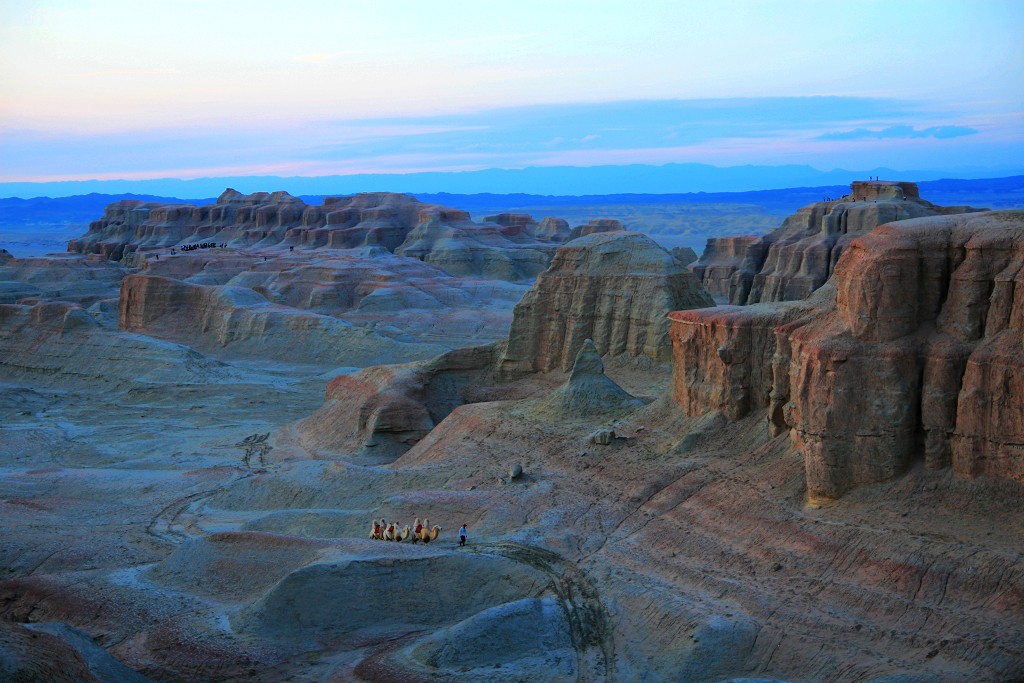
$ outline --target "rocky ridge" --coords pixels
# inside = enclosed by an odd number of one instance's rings
[[[892,222],[852,241],[836,268],[835,283],[803,302],[672,313],[675,360],[675,400],[691,415],[718,410],[732,420],[766,409],[773,434],[788,431],[805,460],[808,490],[814,496],[837,497],[856,487],[885,481],[905,471],[920,453],[931,468],[951,467],[958,477],[993,476],[1023,483],[1024,388],[1018,380],[1024,373],[1024,297],[1024,213],[994,212]]]
[[[739,305],[803,299],[820,287],[832,276],[839,259],[852,240],[886,223],[920,217],[958,214],[978,210],[967,207],[940,207],[921,199],[916,184],[909,182],[875,181],[857,181],[851,184],[851,192],[843,197],[806,206],[785,220],[782,226],[760,237],[750,236],[710,239],[702,257],[690,267],[705,287],[718,301]]]
[[[308,205],[284,191],[246,195],[228,188],[213,205],[200,206],[122,201],[111,204],[83,237],[69,241],[69,252],[101,254],[113,260],[121,260],[133,254],[160,251],[195,244],[212,243],[234,249],[318,248],[343,249],[375,247],[437,265],[455,275],[468,274],[510,280],[531,279],[546,268],[553,248],[550,243],[560,241],[566,234],[565,222],[550,221],[538,225],[528,216],[500,215],[495,223],[475,224],[465,211],[417,201],[409,195],[386,193],[364,193],[349,197],[326,197],[321,205]]]
[[[506,351],[499,367],[500,376],[507,378],[554,370],[568,371],[585,340],[591,339],[601,356],[643,357],[656,362],[669,361],[671,352],[666,315],[669,311],[713,305],[711,299],[703,291],[693,275],[664,249],[642,234],[614,231],[593,234],[573,240],[559,249],[549,267],[515,307]]]

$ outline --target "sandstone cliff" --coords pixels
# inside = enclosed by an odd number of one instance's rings
[[[975,210],[964,207],[940,207],[921,199],[916,184],[908,182],[858,181],[851,184],[851,192],[842,198],[808,205],[786,220],[779,228],[760,237],[749,236],[709,240],[705,252],[691,268],[717,300],[737,305],[802,299],[823,285],[832,275],[839,258],[853,239],[885,223],[927,216],[958,214]]]
[[[572,240],[594,234],[609,232],[614,232],[621,231],[625,228],[619,219],[592,219],[586,224],[574,227],[569,234],[568,239]]]
[[[585,340],[591,338],[601,355],[643,357],[666,362],[671,356],[666,315],[669,311],[707,306],[713,303],[693,276],[665,250],[644,235],[619,231],[595,234],[574,240],[559,249],[547,271],[543,273],[515,308],[508,347],[500,366],[500,375],[509,378],[529,373],[569,369]]]
[[[123,279],[119,304],[119,328],[128,332],[139,332],[190,345],[209,353],[228,353],[240,357],[286,359],[290,362],[354,366],[365,366],[383,362],[400,362],[430,357],[447,349],[434,345],[396,342],[365,328],[358,327],[334,317],[298,310],[271,302],[259,292],[244,287],[199,285],[156,276],[132,275]]]
[[[323,405],[314,413],[297,424],[296,429],[301,445],[312,453],[340,453],[370,462],[390,462],[409,449],[459,406],[469,403],[520,398],[537,390],[537,382],[495,385],[494,374],[504,346],[494,344],[453,350],[426,361],[370,367],[356,373],[337,376],[328,384]]]
[[[476,275],[512,281],[531,280],[546,269],[556,247],[537,240],[520,222],[508,221],[509,225],[489,223],[477,224],[469,220],[468,214],[458,217],[435,212],[425,214],[396,250],[396,254],[424,261],[454,275]]]
[[[930,468],[950,467],[959,477],[996,476],[1024,483],[1024,355],[1024,212],[991,212],[893,222],[853,241],[836,267],[835,289],[825,288],[806,302],[672,313],[675,360],[675,399],[690,415],[719,410],[732,420],[765,408],[774,432],[789,430],[804,460],[810,495],[836,497],[855,487],[883,481],[902,473],[913,459],[922,457]]]
[[[58,299],[88,305],[102,299],[117,297],[120,280],[127,270],[117,264],[95,257],[85,259],[77,258],[9,258],[0,258],[0,303],[16,303],[27,300],[34,303],[47,299]]]
[[[556,222],[538,225],[528,216],[508,214],[496,217],[501,223],[474,223],[465,211],[421,202],[408,195],[389,193],[364,193],[349,197],[326,197],[322,205],[309,205],[285,192],[242,194],[228,188],[213,205],[199,206],[121,201],[107,206],[103,218],[92,223],[86,236],[69,241],[69,252],[101,254],[112,260],[132,261],[131,254],[166,253],[172,247],[203,243],[224,244],[230,249],[253,248],[262,250],[377,247],[424,261],[457,275],[475,275],[510,280],[531,279],[546,268],[556,243],[568,228]]]
[[[728,303],[731,279],[734,273],[738,271],[746,256],[747,249],[762,239],[755,235],[742,235],[717,238],[709,238],[704,251],[698,259],[690,264],[690,269],[702,284],[706,291],[719,303]]]

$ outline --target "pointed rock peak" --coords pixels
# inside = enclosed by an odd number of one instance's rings
[[[603,375],[604,371],[603,362],[596,347],[591,339],[586,339],[577,354],[574,363],[570,376],[570,382],[584,375]]]
[[[631,395],[604,374],[603,362],[592,340],[586,339],[578,353],[568,381],[548,397],[538,402],[533,411],[536,415],[557,419],[568,417],[581,418],[601,418],[623,414],[644,405],[643,401]]]
[[[217,203],[221,204],[237,202],[244,198],[243,194],[232,188],[227,188],[218,198]]]

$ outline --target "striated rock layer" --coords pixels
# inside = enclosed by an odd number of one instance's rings
[[[958,477],[992,476],[1024,483],[1024,229],[1024,212],[991,212],[893,222],[852,241],[836,268],[835,288],[824,288],[806,302],[672,313],[675,362],[675,400],[690,416],[718,410],[732,420],[766,408],[773,433],[788,430],[804,459],[809,492],[814,496],[837,497],[855,487],[884,481],[901,473],[919,456],[932,468],[951,467]]]
[[[760,237],[746,236],[709,240],[705,252],[692,268],[707,290],[718,300],[736,305],[803,299],[820,287],[831,277],[842,254],[854,239],[885,223],[927,216],[959,214],[977,210],[966,207],[940,207],[921,199],[916,184],[908,182],[873,181],[857,181],[851,184],[851,192],[842,198],[808,205],[786,219],[782,226]]]
[[[213,205],[158,204],[127,200],[113,203],[106,208],[103,218],[92,223],[87,234],[68,243],[69,252],[101,254],[112,260],[129,260],[132,254],[209,242],[229,248],[333,248],[381,247],[389,251],[425,261],[458,275],[473,274],[509,280],[531,279],[546,268],[555,246],[550,242],[564,240],[568,226],[550,222],[537,226],[530,217],[498,216],[500,223],[474,223],[466,211],[420,202],[409,195],[390,193],[364,193],[349,197],[326,197],[322,205],[309,205],[285,192],[242,194],[228,188]]]
[[[250,288],[231,286],[198,285],[159,276],[131,275],[123,279],[119,307],[119,327],[122,331],[143,333],[191,345],[206,352],[225,353],[240,357],[286,359],[290,362],[362,366],[389,361],[406,361],[429,357],[446,350],[437,345],[400,343],[333,317],[304,311],[273,303],[262,294]]]
[[[558,250],[548,270],[541,275],[515,308],[508,347],[499,369],[501,376],[508,378],[530,373],[569,369],[585,340],[592,339],[600,355],[645,357],[658,361],[667,361],[672,357],[666,315],[669,311],[709,306],[713,303],[690,272],[660,246],[642,234],[618,231],[594,234],[574,240]]]

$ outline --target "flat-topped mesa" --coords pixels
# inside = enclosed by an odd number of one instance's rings
[[[533,234],[536,223],[531,215],[518,213],[501,213],[501,214],[485,217],[484,221],[490,223],[495,223],[507,229],[504,232],[509,235],[528,234]]]
[[[916,183],[903,181],[887,181],[870,180],[866,181],[852,181],[850,196],[856,201],[891,200],[920,199],[919,189]]]
[[[619,219],[592,219],[586,224],[572,228],[568,239],[571,240],[590,235],[600,233],[621,231],[625,228]]]
[[[531,237],[541,241],[561,243],[570,239],[571,230],[564,219],[549,217],[543,218],[538,225],[530,214],[510,213],[504,213],[485,217],[484,221],[502,226],[502,234],[511,238],[523,236]]]
[[[900,475],[916,457],[933,469],[950,467],[959,477],[991,476],[1024,483],[1024,279],[1024,211],[1006,211],[953,216],[934,216],[887,224],[852,241],[837,265],[834,282],[805,301],[672,313],[674,353],[674,399],[688,415],[719,411],[732,420],[765,409],[772,434],[788,431],[804,458],[808,489],[812,496],[837,497],[855,487],[877,483]]]
[[[499,366],[499,376],[508,379],[532,373],[556,370],[568,371],[586,339],[592,339],[600,355],[646,357],[658,361],[669,361],[671,353],[666,314],[674,310],[714,305],[693,275],[664,249],[645,235],[621,231],[594,234],[571,241],[558,250],[549,266],[515,308],[508,347]]]
[[[510,280],[531,279],[546,267],[555,248],[549,244],[559,235],[558,226],[545,226],[545,236],[533,237],[535,224],[529,216],[507,214],[499,217],[504,224],[476,224],[465,211],[419,201],[410,195],[391,193],[363,193],[348,197],[327,197],[321,205],[308,205],[284,191],[246,195],[229,188],[212,205],[200,206],[122,201],[108,205],[101,220],[92,223],[87,234],[69,242],[69,252],[101,254],[112,260],[122,260],[126,255],[198,243],[211,243],[232,248],[329,248],[344,249],[375,246],[455,270],[454,274],[477,274]]]
[[[839,258],[853,239],[885,223],[919,217],[956,214],[977,211],[968,207],[941,207],[920,199],[916,183],[892,181],[856,181],[851,184],[851,192],[842,198],[810,204],[786,219],[782,226],[758,238],[744,237],[730,241],[710,240],[704,254],[691,268],[716,300],[737,305],[804,299],[820,287],[832,276]]]

